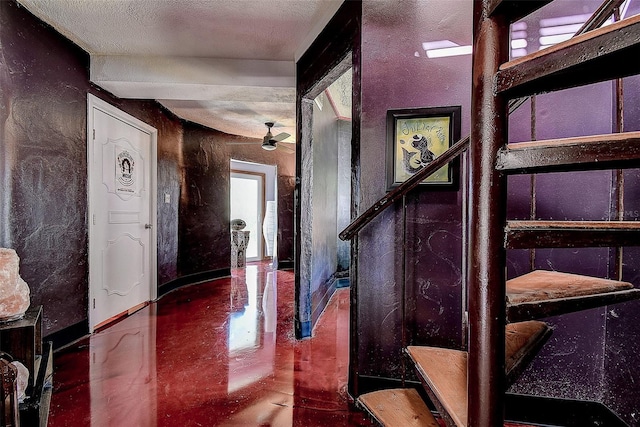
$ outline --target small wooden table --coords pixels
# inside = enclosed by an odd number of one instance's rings
[[[42,336],[42,306],[31,306],[21,319],[0,323],[0,349],[12,356],[14,360],[23,363],[29,371],[29,377],[25,401],[19,405],[21,426],[38,426],[42,427],[47,425],[48,415],[52,390],[53,363],[52,342],[43,343]]]
[[[42,306],[31,306],[27,311],[23,318],[16,320],[3,323],[0,323],[0,350],[4,351],[12,356],[14,360],[18,361],[25,365],[29,371],[29,381],[28,385],[32,387],[35,381],[39,367],[43,349],[42,344]]]

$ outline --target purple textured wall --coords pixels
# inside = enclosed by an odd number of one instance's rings
[[[281,150],[267,151],[260,148],[261,140],[245,138],[216,131],[200,126],[186,123],[184,127],[184,142],[183,159],[185,172],[180,201],[180,221],[179,270],[181,275],[185,275],[226,268],[230,263],[229,189],[230,173],[230,159],[278,166],[278,198],[279,220],[278,260],[283,261],[291,260],[292,256],[293,187],[295,158],[293,154]],[[233,145],[226,142],[255,142],[255,145]]]
[[[87,303],[86,150],[85,145],[87,75],[88,55],[34,20],[13,2],[0,2],[0,72],[4,77],[0,89],[2,102],[1,155],[3,166],[2,201],[3,207],[1,245],[15,248],[21,259],[20,273],[31,289],[33,304],[45,304],[44,320],[45,334],[86,319]]]
[[[543,349],[534,363],[512,390],[518,392],[557,397],[602,400],[604,389],[601,385],[602,381],[603,350],[605,343],[605,330],[603,322],[604,308],[560,316],[547,320],[555,329],[549,342]],[[535,219],[575,220],[605,220],[609,218],[610,205],[609,196],[613,187],[611,171],[591,171],[587,172],[540,174],[535,177]],[[582,88],[538,96],[535,110],[537,139],[545,139],[605,133],[610,132],[613,107],[610,82]],[[549,269],[606,278],[609,274],[610,256],[608,248],[581,248],[577,249],[539,249],[534,252],[534,268],[539,269]],[[510,197],[524,199],[531,191],[530,176],[510,180]],[[529,256],[516,260],[511,256],[510,267],[519,272],[529,271]],[[528,138],[529,129],[519,135],[522,130],[516,126],[511,129],[510,139],[516,141]],[[510,204],[517,212],[509,217],[523,216],[519,206]],[[527,108],[528,117],[521,119],[530,123],[531,109]],[[524,251],[516,251],[518,256]]]
[[[21,258],[21,274],[30,286],[33,304],[44,306],[44,334],[48,335],[87,322],[88,266],[86,167],[86,123],[87,93],[92,93],[158,129],[158,195],[170,194],[171,203],[158,203],[158,285],[163,284],[188,274],[228,268],[230,261],[229,247],[228,188],[229,158],[278,165],[279,207],[279,260],[292,260],[294,160],[294,155],[268,154],[257,145],[229,149],[224,142],[241,138],[183,122],[155,102],[118,99],[94,86],[88,80],[89,58],[87,54],[11,0],[0,4],[0,237],[0,246],[15,248]]]
[[[436,59],[425,59],[421,42],[448,39],[462,45],[471,42],[471,25],[464,24],[470,17],[471,5],[454,7],[451,2],[430,2],[430,8],[417,1],[402,2],[402,7],[390,2],[363,2],[362,87],[362,210],[367,208],[385,194],[385,115],[387,109],[435,106],[462,105],[462,135],[468,135],[471,66],[468,56]],[[547,319],[554,329],[551,339],[511,391],[545,396],[594,400],[607,403],[629,422],[637,426],[638,397],[633,393],[633,384],[638,382],[637,372],[624,367],[638,365],[638,302],[631,302]],[[463,243],[462,216],[465,194],[463,189],[444,193],[417,190],[407,198],[406,287],[408,343],[459,347],[465,344],[464,327],[461,320],[464,301]],[[366,227],[359,235],[359,372],[365,376],[401,378],[402,237],[402,212],[399,202]],[[610,199],[615,183],[611,170],[537,175],[534,180],[528,175],[509,177],[508,218],[530,218],[532,206],[538,219],[608,219],[614,214]],[[535,100],[536,139],[555,138],[612,132],[614,107],[612,83],[600,84],[539,96]],[[530,272],[531,266],[602,277],[610,277],[614,260],[608,248],[508,251],[508,277]],[[546,7],[528,20],[530,46],[537,44],[539,19],[592,12],[601,3],[597,0],[586,0],[579,3],[558,1]],[[625,82],[626,130],[640,130],[639,79],[633,78]],[[510,141],[531,140],[531,102],[527,102],[510,117]],[[639,218],[640,178],[636,170],[625,173],[625,211],[629,220]],[[624,279],[640,285],[637,263],[640,253],[636,248],[625,248]]]
[[[283,150],[268,151],[258,148],[263,140],[255,140],[256,145],[230,145],[227,154],[227,165],[230,159],[277,166],[278,216],[278,264],[292,265],[293,260],[294,211],[293,200],[295,181],[295,153],[288,152]],[[247,139],[224,134],[223,141],[229,141],[229,137],[241,139]]]
[[[604,402],[617,413],[624,415],[627,422],[633,426],[640,425],[640,398],[637,392],[629,392],[631,384],[640,384],[640,370],[634,368],[640,364],[640,302],[634,301],[627,303],[610,306],[606,314],[606,335],[607,345],[605,349],[605,376],[608,386]],[[624,131],[640,131],[640,76],[623,79],[625,106]],[[624,220],[640,221],[640,169],[624,171]],[[640,246],[623,248],[623,279],[640,288]],[[636,13],[640,12],[640,5],[636,5]]]
[[[632,392],[632,384],[638,381],[638,374],[624,367],[638,364],[638,308],[639,302],[631,302],[545,319],[553,328],[553,335],[511,391],[534,395],[598,401],[604,403],[631,425],[638,425],[639,418],[634,413],[640,403],[638,396]],[[617,217],[611,198],[615,190],[615,173],[611,171],[591,171],[586,172],[543,174],[537,175],[533,184],[529,175],[511,177],[509,183],[509,217],[514,218],[528,218],[530,214],[532,185],[535,190],[535,219],[604,220]],[[614,130],[614,91],[612,83],[607,82],[575,89],[537,96],[535,111],[535,132],[538,139],[544,139],[608,133]],[[600,277],[615,277],[614,251],[607,248],[582,248],[578,249],[541,249],[533,252],[533,267],[540,269],[551,269]],[[637,77],[625,81],[625,131],[640,130],[640,118],[636,101],[640,94]],[[510,119],[510,141],[523,141],[531,138],[531,103],[527,104]],[[625,171],[625,219],[636,220],[633,216],[639,195],[636,169]],[[509,251],[509,277],[528,271],[530,262],[529,251]],[[625,248],[623,279],[639,285],[637,262],[637,248]],[[561,5],[544,8],[530,19],[529,28],[535,28],[537,20],[567,14]],[[599,3],[584,1],[583,12],[590,12]]]
[[[432,30],[440,25],[439,20],[456,22],[457,41],[471,41],[471,8],[447,7],[446,2],[434,2],[434,8],[425,11],[425,3],[416,1],[403,2],[400,8],[396,2],[363,2],[362,44],[361,207],[366,209],[386,193],[385,158],[386,113],[388,109],[431,107],[454,105],[462,105],[462,135],[469,134],[470,76],[470,56],[434,60],[427,59],[421,43],[432,40]],[[406,301],[409,330],[408,342],[416,345],[439,344],[459,347],[463,344],[462,325],[462,218],[463,194],[461,190],[433,191],[420,188],[407,197]],[[358,298],[359,308],[360,374],[399,378],[401,373],[402,291],[402,210],[399,202],[359,233]]]

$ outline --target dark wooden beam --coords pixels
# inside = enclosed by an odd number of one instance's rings
[[[503,93],[513,98],[569,88],[614,79],[640,73],[640,63],[637,59],[640,55],[640,15],[636,15],[608,26],[584,33],[567,41],[506,63],[497,71],[495,89],[497,93]]]
[[[513,143],[499,150],[496,169],[510,173],[518,173],[523,174],[532,173],[603,169],[628,168],[640,167],[640,132],[630,132],[628,133],[612,134],[550,140],[542,140],[533,142]]]
[[[614,14],[615,10],[623,4],[625,0],[605,0],[601,5],[591,16],[575,34],[575,35],[579,35],[592,30],[601,26]]]
[[[473,14],[474,30],[472,69],[471,140],[469,151],[471,176],[469,207],[468,286],[469,340],[468,367],[468,427],[493,427],[503,425],[504,397],[506,386],[505,363],[505,277],[506,251],[503,245],[503,235],[506,218],[506,176],[494,169],[498,149],[507,142],[508,121],[509,115],[506,97],[494,92],[494,77],[500,65],[509,59],[509,22],[501,16],[487,16],[492,2],[488,0],[475,0]]]
[[[505,244],[507,249],[541,248],[565,248],[635,246],[640,245],[640,221],[509,221],[505,229]]]

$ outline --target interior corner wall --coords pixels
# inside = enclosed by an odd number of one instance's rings
[[[349,120],[338,119],[337,124],[337,198],[336,202],[337,216],[337,225],[335,237],[350,224],[351,220],[351,153],[352,131],[352,122]],[[351,243],[348,241],[343,241],[336,237],[337,245],[337,273],[341,275],[348,274],[351,261]]]
[[[158,129],[158,194],[171,194],[172,204],[158,204],[158,282],[162,283],[177,278],[178,204],[182,171],[181,165],[182,127],[181,122],[152,101],[121,100],[93,86],[88,79],[89,57],[86,53],[13,1],[0,2],[0,97],[1,101],[0,140],[0,156],[2,160],[2,191],[0,198],[2,209],[1,245],[16,249],[20,258],[20,274],[30,286],[32,305],[43,305],[43,334],[47,336],[71,328],[77,331],[87,331],[88,290],[87,164],[86,139],[87,93],[91,93]]]
[[[119,99],[89,83],[89,55],[13,1],[0,1],[0,246],[16,249],[20,258],[20,273],[31,289],[31,304],[43,306],[43,335],[49,336],[73,329],[74,333],[87,332],[88,290],[87,164],[86,139],[87,93],[91,93],[158,129],[158,225],[158,286],[195,273],[221,268],[228,270],[230,262],[228,203],[229,158],[278,165],[279,216],[278,256],[285,261],[293,259],[293,192],[295,181],[295,160],[292,154],[269,153],[259,148],[261,140],[229,135],[182,121],[155,102]],[[235,140],[252,141],[256,146],[227,146],[226,142]]]
[[[218,140],[221,145],[233,141],[253,141],[256,145],[227,145],[227,158],[235,160],[256,163],[265,165],[276,166],[278,223],[277,250],[277,258],[279,266],[288,266],[293,265],[294,215],[295,160],[295,153],[279,149],[268,151],[261,148],[262,140],[245,138],[221,133]]]
[[[352,124],[353,133],[352,148],[354,155],[351,166],[352,176],[357,176],[359,169],[360,92],[359,63],[361,9],[363,2],[353,1],[343,3],[318,36],[296,63],[296,92],[297,126],[296,181],[294,203],[294,215],[296,226],[294,239],[295,295],[295,330],[297,338],[308,337],[311,333],[312,314],[311,309],[311,212],[313,192],[313,176],[310,172],[313,167],[312,144],[313,100],[330,82],[352,67],[354,75],[352,93],[354,117]],[[354,383],[354,373],[357,369],[353,356],[356,352],[350,351],[350,388]],[[350,338],[353,347],[356,341],[353,317]],[[359,191],[359,182],[355,181],[350,185],[357,195]],[[352,213],[357,208],[352,200]]]
[[[314,102],[313,115],[312,140],[313,166],[311,172],[313,176],[312,187],[311,256],[311,298],[312,326],[316,323],[335,287],[335,276],[337,269],[338,252],[336,235],[337,223],[338,181],[338,122],[333,111],[322,93],[319,98],[324,99],[324,108],[320,109]]]
[[[295,163],[294,154],[280,150],[268,151],[261,149],[261,140],[241,137],[214,130],[192,123],[185,123],[183,150],[184,174],[180,204],[179,270],[181,275],[189,275],[229,268],[231,253],[230,238],[230,159],[277,166],[278,173],[278,260],[291,260],[292,235],[285,232],[292,229],[293,205],[292,201],[293,195],[292,185]],[[251,142],[254,144],[227,144],[231,142]]]
[[[403,260],[403,203],[397,202],[361,231],[358,238],[358,279],[357,308],[359,375],[368,377],[401,379],[402,374],[403,344],[444,346],[459,348],[463,346],[462,320],[463,316],[462,256],[463,246],[463,187],[436,192],[422,187],[407,195],[407,257]],[[449,2],[415,2],[404,2],[401,8],[393,0],[362,3],[362,100],[360,172],[360,213],[387,194],[386,160],[387,146],[386,120],[387,110],[462,105],[462,136],[469,133],[469,116],[471,97],[471,60],[469,56],[454,57],[437,61],[415,53],[429,37],[429,29],[438,27],[444,22],[455,22],[457,38],[471,40],[471,5],[460,14],[459,8],[452,9]],[[407,306],[408,341],[402,342],[403,306]],[[406,270],[406,292],[403,296],[403,270]]]

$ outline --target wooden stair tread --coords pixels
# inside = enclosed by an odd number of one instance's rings
[[[506,285],[507,315],[508,321],[517,322],[527,319],[538,318],[577,311],[640,298],[640,290],[634,288],[631,283],[553,271],[537,270],[507,281]]]
[[[640,221],[570,221],[536,220],[534,221],[508,221],[505,230],[505,247],[509,249],[538,248],[600,247],[635,246],[640,242]]]
[[[509,385],[513,383],[551,335],[551,329],[546,323],[539,321],[531,320],[527,321],[507,324],[505,331],[505,366],[507,381]]]
[[[509,144],[498,152],[496,169],[513,173],[525,173],[595,169],[609,169],[631,167],[638,167],[640,158],[640,131],[610,134],[515,143]]]
[[[467,425],[467,352],[456,350],[432,347],[414,346],[409,346],[406,351],[412,359],[430,397],[444,419],[457,426],[462,427]],[[550,329],[544,322],[536,321],[528,321],[517,323],[507,324],[505,332],[505,362],[507,379],[511,380],[515,379],[514,371],[520,372],[523,368],[532,358],[550,334]]]
[[[358,404],[366,411],[381,425],[387,427],[438,427],[440,426],[419,394],[415,389],[389,389],[371,392],[361,395],[358,399]]]
[[[497,73],[495,87],[498,93],[505,92],[511,97],[519,97],[584,85],[640,73],[640,61],[634,60],[640,52],[640,15],[636,15],[604,27],[581,34],[561,43],[502,64]]]
[[[407,352],[415,364],[416,369],[424,384],[427,392],[443,418],[460,427],[467,427],[467,353],[463,351],[431,347],[408,346]]]
[[[631,283],[585,276],[554,271],[536,270],[522,276],[507,281],[507,304],[514,304],[561,298],[573,297],[603,293],[634,288]]]

